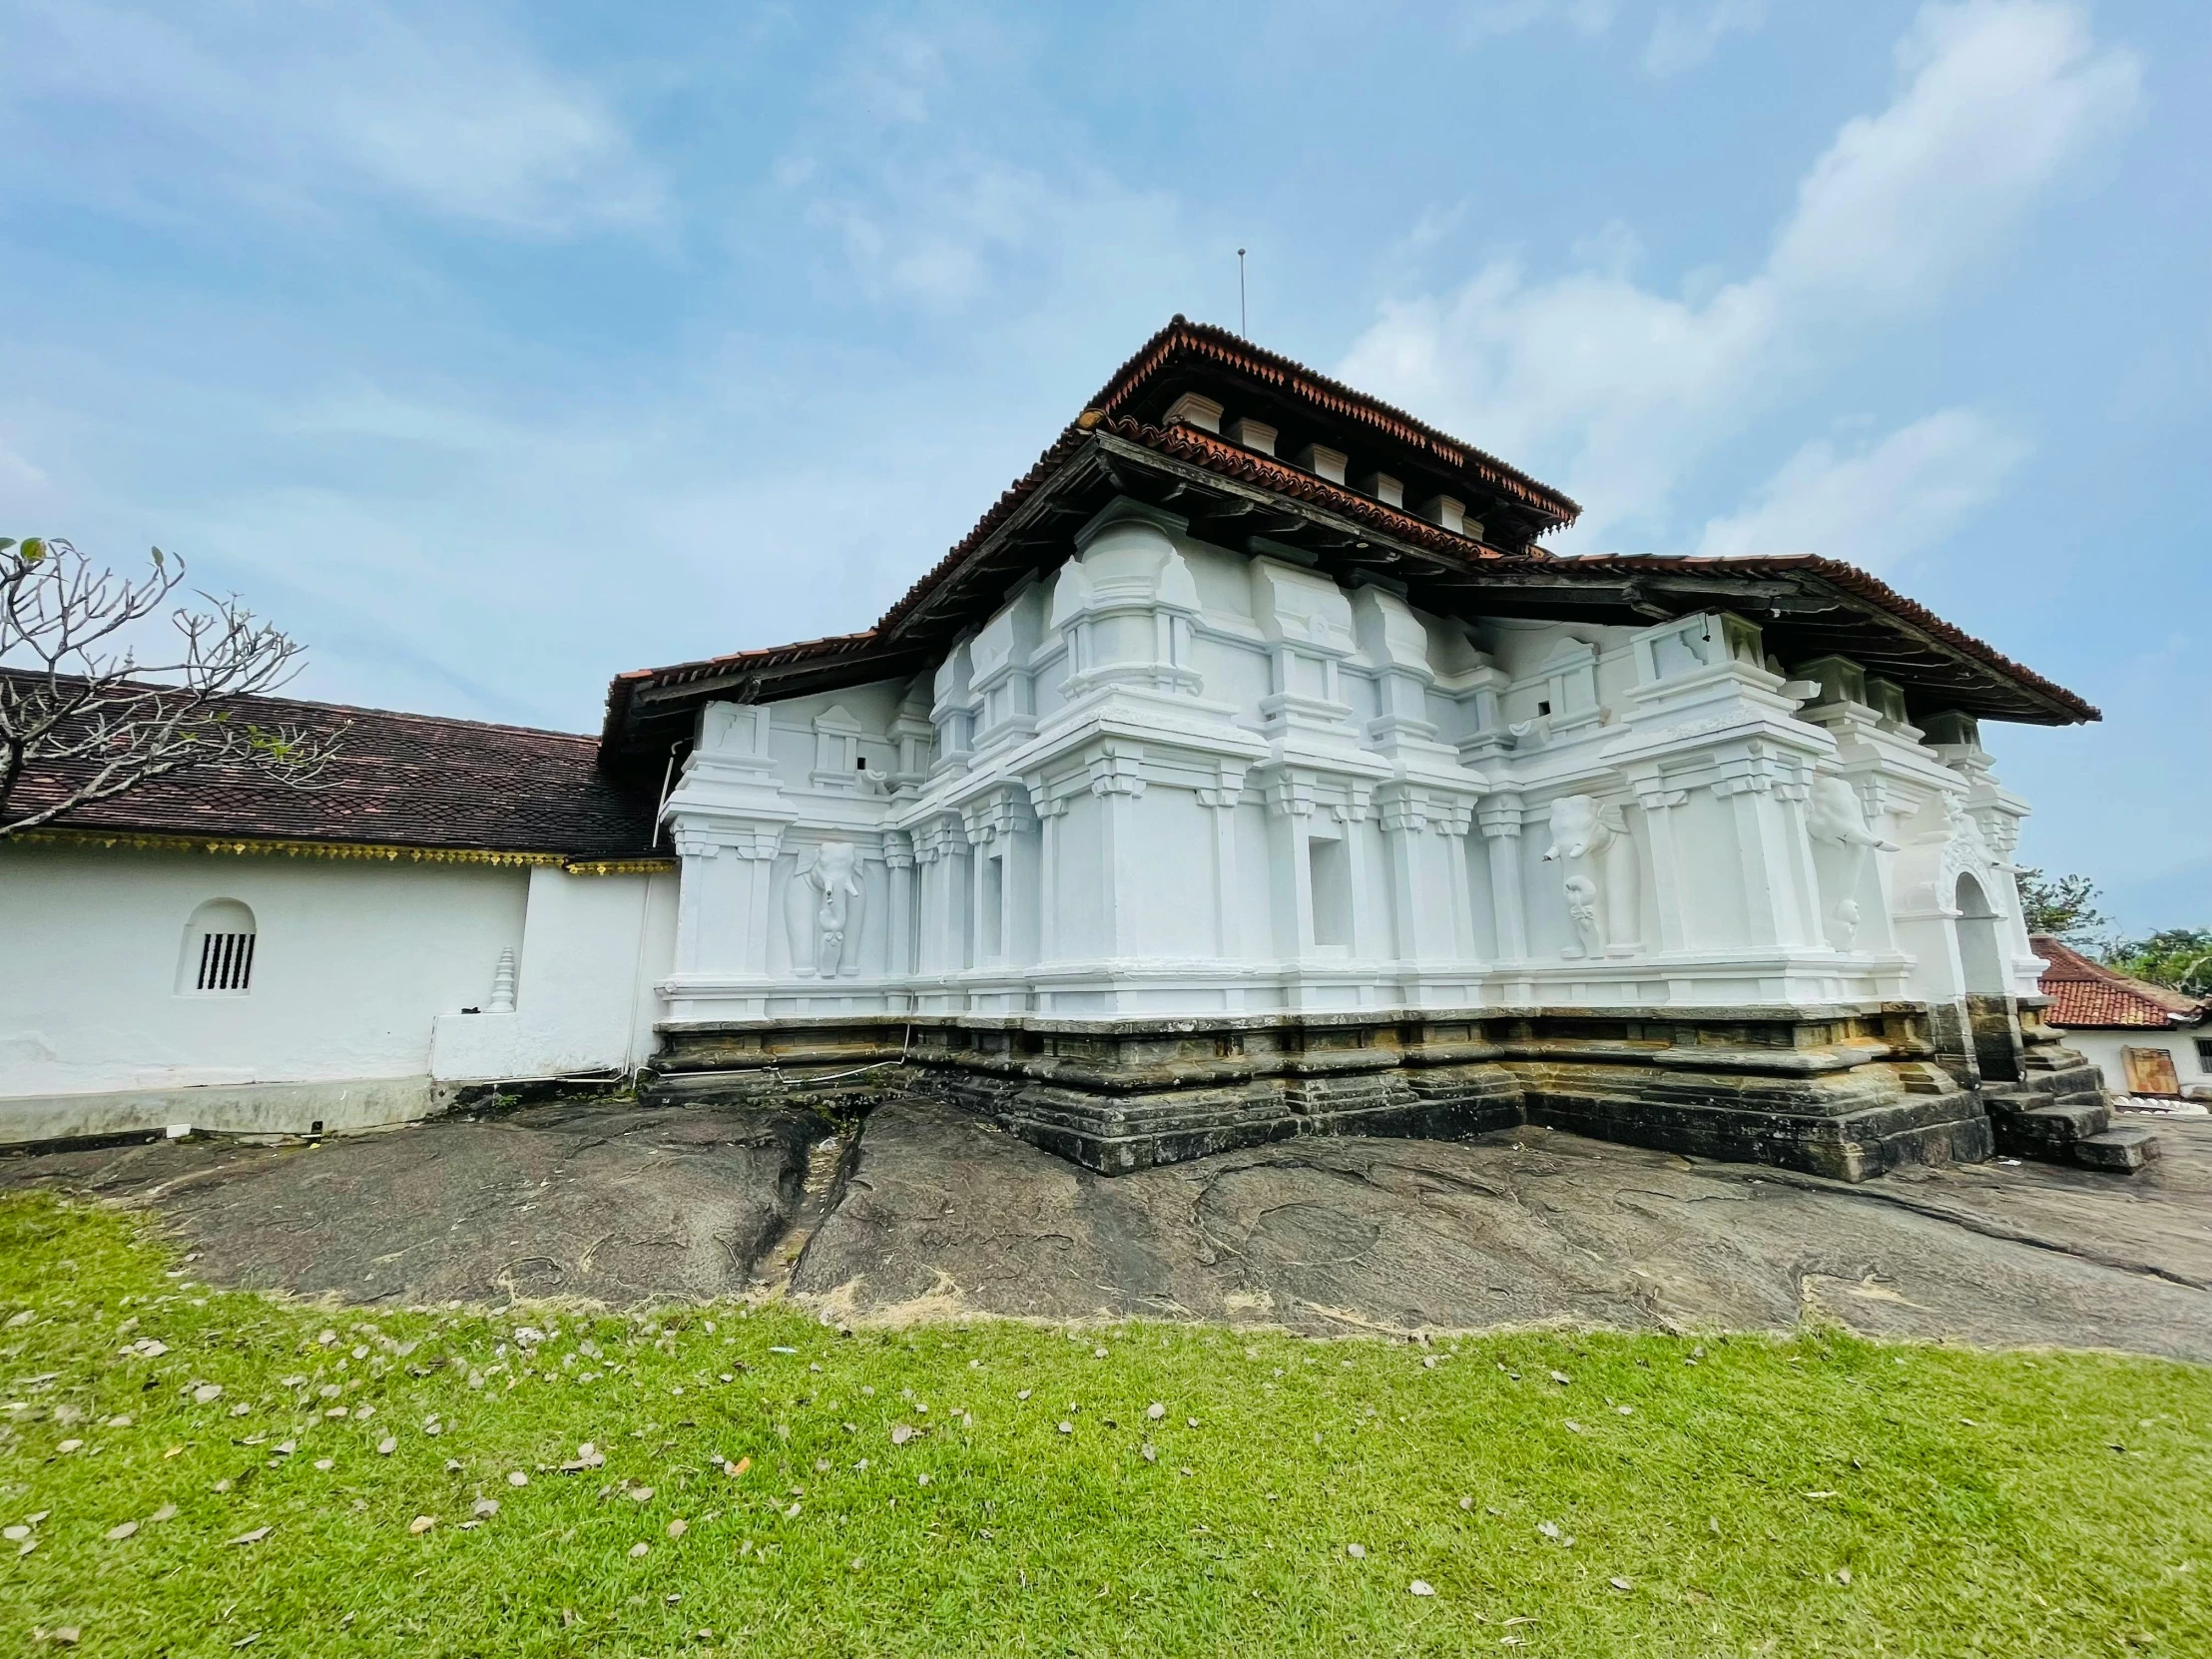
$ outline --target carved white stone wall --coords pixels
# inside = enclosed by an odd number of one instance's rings
[[[1903,694],[1839,658],[1776,674],[1754,622],[1716,612],[1633,629],[1428,616],[1383,582],[1349,589],[1285,549],[1236,550],[1209,543],[1172,515],[1124,501],[1079,530],[1063,565],[1010,589],[1001,608],[920,677],[761,707],[712,706],[665,815],[684,865],[671,1007],[683,1017],[851,1010],[1097,1014],[1461,1005],[1824,1003],[1955,990],[1957,917],[1938,892],[1946,872],[1971,867],[2002,922],[2008,970],[2029,974],[2008,857],[2024,806],[1996,786],[1968,722],[1927,740],[1905,721]]]

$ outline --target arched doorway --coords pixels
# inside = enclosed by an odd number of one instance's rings
[[[2020,1077],[2016,1015],[2004,967],[1999,917],[1979,880],[1969,872],[1959,874],[1954,889],[1955,922],[1959,959],[1977,1066],[1984,1080],[2015,1081]]]

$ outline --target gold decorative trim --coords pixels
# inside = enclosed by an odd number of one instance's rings
[[[640,857],[600,859],[573,859],[563,865],[568,874],[586,876],[675,873],[679,867],[679,861],[674,857],[644,856]]]
[[[19,832],[8,839],[27,843],[88,846],[116,849],[246,855],[277,855],[342,860],[469,864],[511,867],[564,866],[567,855],[555,852],[394,845],[327,840],[174,834],[61,828],[44,828]]]

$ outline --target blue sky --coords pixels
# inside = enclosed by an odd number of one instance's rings
[[[612,671],[861,627],[954,541],[1134,345],[1173,312],[1236,323],[1236,248],[1250,248],[1252,335],[1395,400],[1575,494],[1590,510],[1562,551],[1815,551],[1859,562],[2104,708],[2101,727],[1989,730],[2005,779],[2036,803],[2023,857],[2096,876],[2131,925],[2212,921],[2212,744],[2204,722],[2212,501],[2212,7],[2057,0],[1461,0],[1460,4],[996,6],[255,3],[136,7],[100,0],[0,1],[0,529],[63,534],[120,561],[159,541],[310,643],[303,695],[590,731]]]

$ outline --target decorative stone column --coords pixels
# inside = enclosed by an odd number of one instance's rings
[[[1063,827],[1072,805],[1067,795],[1053,793],[1041,777],[1028,781],[1032,812],[1038,823],[1038,923],[1040,960],[1048,963],[1058,959],[1062,949],[1060,926],[1061,850]]]
[[[1485,843],[1497,939],[1497,958],[1502,962],[1522,963],[1528,958],[1524,892],[1520,863],[1520,841],[1524,812],[1523,800],[1518,794],[1500,793],[1484,797],[1476,810],[1476,821]]]
[[[940,816],[916,825],[911,832],[913,852],[919,871],[919,934],[917,971],[924,976],[939,977],[961,971],[966,966],[965,917],[958,904],[958,871],[954,860],[966,852],[965,832],[957,816]]]
[[[768,753],[769,711],[764,707],[716,704],[703,715],[699,743],[662,810],[682,865],[673,970],[668,986],[673,1018],[715,1013],[739,1016],[766,1012],[770,927],[775,924],[771,876],[784,831],[798,815],[779,788],[775,765]]]
[[[1754,741],[1721,762],[1709,783],[1714,795],[1731,807],[1746,895],[1752,900],[1745,907],[1751,945],[1827,949],[1827,941],[1818,920],[1818,885],[1801,810],[1809,795],[1808,772],[1800,756],[1778,753]]]
[[[1278,952],[1286,958],[1312,963],[1371,959],[1376,953],[1375,920],[1369,912],[1366,845],[1361,830],[1369,815],[1376,787],[1369,778],[1328,775],[1301,767],[1271,767],[1264,769],[1271,851],[1277,877],[1270,884],[1275,897]],[[1316,841],[1339,842],[1343,845],[1345,891],[1345,938],[1324,941],[1325,919],[1313,885],[1313,846]],[[1334,824],[1337,833],[1315,833],[1317,818]]]
[[[911,836],[901,831],[886,831],[882,840],[882,860],[885,866],[887,893],[886,920],[886,975],[893,980],[905,979],[914,971],[914,873],[916,866]]]
[[[1214,870],[1215,938],[1217,955],[1224,960],[1235,960],[1242,954],[1242,931],[1239,905],[1240,878],[1235,830],[1236,812],[1243,799],[1246,763],[1226,760],[1216,763],[1216,781],[1196,791],[1197,801],[1207,814],[1211,830]]]
[[[1464,959],[1470,912],[1463,852],[1458,840],[1467,832],[1473,803],[1418,784],[1396,781],[1381,786],[1375,795],[1385,849],[1396,955],[1414,967]],[[1437,906],[1430,858],[1439,851],[1445,860],[1448,904]],[[1429,838],[1431,830],[1441,846],[1433,847]]]
[[[1037,881],[1034,832],[1037,825],[1025,788],[1008,783],[962,806],[962,818],[972,857],[971,899],[975,965],[1013,968],[1028,961],[1025,920],[1031,909],[1028,899]],[[991,883],[987,866],[994,861],[999,865],[995,915],[990,906]]]
[[[1105,954],[1118,957],[1130,945],[1143,943],[1130,937],[1130,916],[1119,898],[1143,879],[1142,838],[1133,823],[1133,806],[1146,793],[1142,747],[1122,740],[1107,740],[1096,747],[1087,764],[1089,793],[1098,801],[1101,859],[1110,901],[1104,910]]]
[[[1473,819],[1473,801],[1443,798],[1436,803],[1429,827],[1442,843],[1450,905],[1449,950],[1451,960],[1462,963],[1472,961],[1474,952],[1472,900],[1468,882],[1466,842]]]
[[[1662,953],[1688,950],[1691,943],[1684,905],[1684,875],[1677,838],[1677,810],[1687,805],[1689,791],[1670,787],[1669,780],[1655,772],[1632,781],[1644,825],[1652,874],[1652,892],[1659,936],[1658,948]]]

